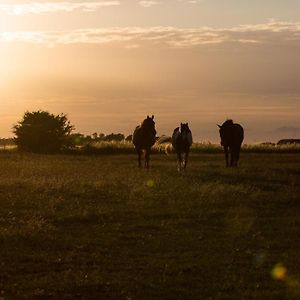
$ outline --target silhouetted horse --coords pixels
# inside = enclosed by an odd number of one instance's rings
[[[177,154],[178,164],[178,171],[181,172],[182,168],[182,166],[185,170],[187,165],[190,148],[193,142],[192,135],[192,133],[188,126],[188,123],[185,124],[181,123],[180,129],[179,127],[175,128],[172,137],[172,144]],[[182,153],[184,153],[184,157],[182,157]]]
[[[133,143],[135,147],[138,154],[138,166],[141,167],[141,158],[144,150],[145,156],[145,167],[149,169],[149,163],[151,147],[154,145],[156,137],[156,132],[155,127],[154,116],[151,117],[151,119],[148,115],[147,118],[143,121],[141,125],[137,126],[133,134]]]
[[[233,167],[234,165],[236,168],[239,160],[241,146],[244,138],[244,131],[242,126],[238,124],[234,124],[232,120],[228,120],[224,122],[222,126],[218,125],[221,139],[221,144],[224,148],[226,161],[226,167]],[[229,160],[229,153],[230,155],[230,163]]]

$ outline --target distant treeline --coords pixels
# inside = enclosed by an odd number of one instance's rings
[[[73,145],[81,146],[92,143],[99,142],[123,142],[121,141],[132,142],[132,135],[125,136],[124,134],[120,133],[113,133],[106,135],[103,133],[94,133],[90,135],[86,135],[79,133],[74,133],[69,136],[70,140],[71,140]],[[263,142],[252,146],[263,146],[270,147],[274,146],[291,145],[300,145],[300,139],[280,139],[277,143],[269,142]],[[4,147],[7,146],[15,145],[14,138],[0,138],[0,146]],[[163,135],[157,138],[157,144],[162,144],[166,143],[171,142],[171,137],[165,136],[167,135]],[[211,144],[209,141],[207,144]],[[201,143],[204,144],[206,143]]]
[[[73,133],[75,134],[70,134],[69,138],[71,139],[73,145],[77,146],[81,146],[97,142],[112,142],[131,141],[132,139],[132,135],[125,137],[125,135],[121,133],[113,133],[106,135],[103,133],[94,133],[91,135],[86,135],[79,133]]]
[[[109,134],[99,133],[94,133],[90,135],[86,135],[79,133],[73,133],[75,128],[70,122],[65,114],[55,115],[48,112],[39,110],[40,111],[26,112],[23,117],[13,128],[14,138],[0,138],[0,148],[8,150],[12,148],[20,151],[42,153],[57,153],[61,152],[68,153],[124,153],[134,153],[134,148],[132,142],[132,135],[125,136],[123,133],[113,133]],[[250,146],[244,145],[241,151],[252,152],[300,152],[300,139],[285,139],[279,141],[277,144],[268,142]],[[153,148],[153,152],[160,153],[160,152],[171,153],[172,151],[171,136],[162,135],[156,138],[156,142]],[[203,143],[194,143],[190,151],[196,153],[216,153],[224,151],[219,144]]]
[[[125,136],[124,134],[120,133],[113,133],[109,134],[99,133],[94,133],[90,135],[86,135],[79,133],[74,133],[69,135],[69,140],[71,147],[80,147],[101,148],[131,148],[132,135]],[[300,139],[281,139],[277,143],[269,142],[263,142],[258,144],[244,145],[242,150],[247,152],[251,152],[254,150],[260,152],[270,152],[279,151],[285,149],[294,149],[300,147]],[[222,151],[222,147],[217,144],[215,144],[208,142],[197,142],[192,145],[192,150],[201,149],[201,151],[216,152]],[[170,147],[171,142],[171,138],[165,135],[156,138],[156,143],[154,148],[161,149],[157,152],[165,151],[165,147]],[[14,146],[15,144],[14,138],[0,138],[0,147],[2,148]]]
[[[12,138],[0,138],[0,145],[2,148],[6,148],[5,147],[14,145],[14,139]]]

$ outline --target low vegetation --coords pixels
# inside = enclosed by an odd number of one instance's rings
[[[150,164],[150,171],[138,170],[135,155],[113,155],[91,156],[23,154],[6,151],[0,154],[0,253],[1,257],[0,298],[9,299],[177,299],[237,299],[300,299],[300,263],[299,252],[300,238],[299,203],[300,187],[300,154],[260,154],[242,153],[239,169],[225,169],[223,154],[192,153],[187,171],[180,176],[176,171],[176,155],[153,155]]]
[[[127,141],[123,141],[119,142],[115,141],[106,142],[102,141],[100,142],[92,142],[84,146],[77,147],[66,150],[66,153],[81,154],[132,154],[136,152],[132,143]],[[247,153],[300,153],[300,145],[283,145],[279,146],[271,145],[262,145],[258,144],[248,145],[247,144],[243,146],[241,151]],[[209,143],[194,143],[191,148],[191,153],[198,154],[205,153],[209,153],[213,154],[218,153],[223,153],[223,149],[221,145]],[[173,151],[171,143],[161,143],[163,144],[156,143],[152,149],[152,153],[158,153],[169,154],[173,153]]]
[[[74,127],[70,123],[66,115],[62,114],[58,115],[51,114],[46,111],[37,111],[33,112],[26,112],[21,120],[14,126],[13,131],[15,135],[14,143],[16,144],[19,150],[23,151],[39,153],[59,153],[63,149],[71,145],[69,137]]]

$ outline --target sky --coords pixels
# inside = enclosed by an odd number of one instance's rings
[[[245,142],[252,143],[278,140],[282,138],[300,138],[300,0],[294,0],[124,0],[80,1],[40,0],[16,0],[10,1],[0,0],[0,137],[12,137],[12,126],[21,119],[25,111],[47,110],[55,114],[66,113],[78,132],[89,134],[96,132],[129,134],[148,115],[155,115],[158,135],[170,135],[181,122],[189,122],[195,140],[219,142],[217,125],[230,118],[245,128]]]

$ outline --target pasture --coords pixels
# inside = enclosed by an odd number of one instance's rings
[[[151,156],[150,170],[138,169],[136,155],[39,155],[4,152],[0,154],[0,252],[1,258],[0,299],[115,299],[122,300],[159,299],[180,300],[207,299],[265,299],[280,300],[300,298],[300,155],[284,153],[242,153],[239,169],[225,169],[223,154],[192,153],[186,172],[181,175],[177,173],[175,155],[156,154]]]

